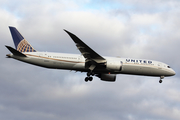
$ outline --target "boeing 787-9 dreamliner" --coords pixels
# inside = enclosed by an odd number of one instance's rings
[[[34,49],[29,43],[19,32],[15,27],[9,27],[14,42],[15,48],[15,49],[9,46],[6,46],[12,54],[7,54],[6,56],[10,58],[13,58],[17,60],[35,65],[47,68],[57,69],[72,70],[76,71],[85,72],[87,73],[87,77],[85,77],[85,81],[91,81],[93,80],[93,76],[99,77],[101,80],[106,81],[114,82],[116,79],[116,75],[119,74],[142,75],[145,76],[151,76],[160,77],[159,83],[162,83],[162,79],[167,76],[171,76],[175,75],[175,71],[168,65],[164,63],[152,60],[139,59],[127,58],[109,57],[101,56],[87,45],[75,35],[70,32],[66,30],[64,30],[72,39],[75,43],[82,55],[78,54],[55,53],[49,52],[40,52]]]

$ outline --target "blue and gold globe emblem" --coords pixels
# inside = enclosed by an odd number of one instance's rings
[[[18,44],[17,49],[18,51],[23,52],[36,52],[36,50],[24,39]]]

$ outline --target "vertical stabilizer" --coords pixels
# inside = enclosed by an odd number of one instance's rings
[[[14,43],[14,44],[16,48],[16,50],[18,50],[20,52],[36,52],[36,50],[29,44],[27,40],[25,40],[25,39],[15,27],[9,27],[11,33]]]

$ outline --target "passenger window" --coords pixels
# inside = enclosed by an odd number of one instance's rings
[[[170,68],[172,67],[168,66],[166,67]]]

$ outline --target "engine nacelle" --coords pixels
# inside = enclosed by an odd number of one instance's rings
[[[98,74],[97,77],[99,77],[102,81],[115,82],[116,78],[116,75],[114,74]]]
[[[120,61],[107,61],[106,66],[107,69],[117,71],[121,71],[122,69],[122,62]]]

